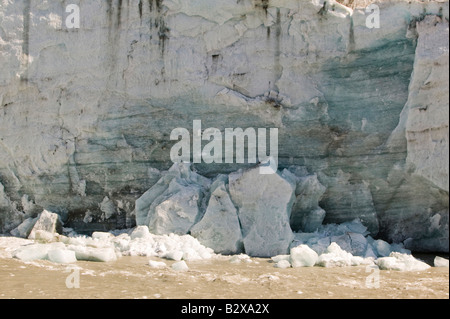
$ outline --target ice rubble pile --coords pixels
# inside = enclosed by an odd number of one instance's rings
[[[411,256],[407,257],[411,252],[404,248],[403,244],[390,244],[382,240],[376,240],[371,237],[369,229],[358,219],[340,224],[321,225],[327,213],[319,206],[319,202],[326,189],[315,174],[310,175],[304,167],[292,166],[277,173],[268,175],[260,174],[259,166],[225,175],[220,175],[213,180],[209,180],[193,172],[189,164],[174,164],[168,172],[162,176],[158,183],[136,201],[136,219],[138,224],[148,226],[152,233],[161,234],[172,232],[189,233],[217,253],[235,254],[231,261],[236,263],[245,261],[240,253],[244,252],[250,256],[265,257],[276,256],[276,266],[281,268],[319,265],[326,267],[373,264],[376,259],[384,269],[422,269],[428,266]],[[302,232],[293,232],[292,228],[304,230]]]
[[[427,264],[413,257],[410,251],[404,248],[402,244],[390,244],[382,240],[375,240],[369,235],[367,229],[358,219],[352,221],[340,224],[330,224],[320,226],[317,231],[310,233],[296,233],[295,238],[291,246],[290,255],[279,255],[271,258],[278,268],[322,266],[323,267],[336,267],[366,265],[371,265],[375,264],[381,269],[390,270],[413,271],[420,271],[430,268]]]
[[[34,240],[20,247],[13,253],[13,257],[24,261],[41,260],[47,260],[57,263],[73,263],[79,260],[105,262],[113,261],[122,256],[139,256],[158,257],[176,261],[172,268],[177,271],[189,270],[185,261],[189,261],[209,259],[215,255],[213,250],[204,246],[195,238],[189,235],[159,235],[151,234],[147,226],[138,226],[133,229],[119,232],[94,232],[91,237],[77,235],[73,233],[66,236],[58,234],[54,231],[59,223],[57,215],[44,210],[36,220],[34,226],[27,231]],[[336,267],[366,265],[376,264],[381,269],[385,269],[405,271],[421,271],[430,267],[426,264],[416,259],[405,249],[399,244],[391,245],[381,240],[375,240],[367,235],[367,228],[357,220],[338,225],[334,224],[321,226],[315,233],[296,233],[290,249],[290,255],[278,255],[271,258],[278,268],[323,266],[327,267]],[[243,253],[230,258],[231,263],[246,263],[251,262],[251,258]],[[167,266],[163,262],[149,261],[149,265],[153,268],[162,268]],[[436,266],[448,266],[448,260],[437,258]]]
[[[316,175],[309,175],[305,168],[293,167],[274,174],[261,174],[258,166],[226,175],[222,174],[211,180],[194,172],[190,164],[176,163],[167,172],[163,172],[161,179],[135,202],[136,224],[148,226],[150,232],[159,235],[174,233],[181,235],[190,234],[206,246],[221,254],[238,254],[244,252],[251,256],[270,257],[287,252],[295,236],[291,226],[313,230],[320,226],[326,214],[317,204],[325,189],[320,183]]]
[[[91,237],[72,234],[65,236],[47,230],[54,228],[50,223],[57,223],[58,218],[53,218],[57,214],[43,211],[31,231],[34,235],[34,241],[17,249],[13,256],[24,261],[39,260],[48,260],[58,263],[71,263],[79,260],[105,262],[113,261],[122,256],[147,256],[164,258],[177,261],[184,260],[188,261],[204,259],[209,259],[214,254],[213,250],[202,245],[194,237],[187,235],[181,236],[173,234],[167,235],[155,235],[150,233],[147,226],[138,226],[131,230],[127,230],[116,234],[105,232],[94,232]],[[46,224],[38,221],[46,221]]]
[[[64,231],[59,215],[44,210],[37,218],[29,218],[11,232],[14,236],[32,239],[36,242],[18,249],[13,256],[23,260],[46,259],[55,262],[70,263],[78,260],[112,262],[122,255],[159,257],[177,261],[191,261],[211,258],[215,253],[237,255],[233,260],[237,262],[247,261],[240,253],[260,257],[272,257],[278,268],[319,266],[330,267],[377,264],[382,269],[414,270],[428,268],[426,264],[416,260],[402,244],[390,244],[380,239],[373,239],[369,230],[359,219],[339,224],[321,225],[326,214],[317,204],[325,189],[315,175],[310,175],[300,167],[291,167],[275,174],[262,175],[257,167],[217,176],[213,181],[194,172],[189,164],[175,164],[170,170],[164,173],[159,181],[136,201],[136,221],[138,225],[135,229],[112,232],[95,232],[89,237],[72,234],[67,236],[59,235]],[[290,226],[302,228],[304,232],[294,232]]]
[[[387,270],[410,271],[421,271],[430,268],[429,265],[415,258],[411,254],[396,252],[391,252],[388,257],[383,257],[376,259],[372,257],[364,258],[360,256],[355,256],[344,250],[333,241],[324,252],[320,255],[316,253],[313,249],[306,245],[301,245],[291,249],[290,255],[280,255],[271,258],[275,263],[275,267],[280,268],[290,268],[319,266],[324,267],[341,267],[367,265],[377,265],[379,269]]]
[[[184,260],[189,261],[205,259],[209,259],[214,255],[213,250],[202,245],[194,238],[188,235],[180,236],[174,234],[168,235],[156,235],[150,234],[146,226],[139,226],[129,233],[124,232],[116,236],[110,233],[96,232],[92,234],[92,237],[80,236],[68,237],[60,235],[52,237],[55,242],[45,243],[31,243],[16,250],[13,256],[24,261],[39,260],[48,260],[59,263],[65,263],[76,262],[77,260],[88,261],[106,262],[113,261],[122,256],[139,256],[158,257],[178,261]]]

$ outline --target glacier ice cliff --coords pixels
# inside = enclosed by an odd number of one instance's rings
[[[380,9],[380,29],[366,27],[367,14],[364,8],[350,9],[334,1],[312,0],[130,0],[72,1],[80,6],[80,28],[71,29],[66,26],[66,0],[46,1],[17,0],[0,2],[0,233],[8,233],[24,221],[33,219],[44,209],[60,214],[65,227],[88,233],[146,225],[155,233],[195,231],[206,234],[223,211],[230,226],[217,225],[221,236],[231,236],[233,241],[228,247],[220,247],[220,240],[212,238],[210,243],[225,251],[239,252],[263,234],[262,226],[254,224],[255,207],[270,204],[264,202],[252,203],[235,192],[227,174],[246,174],[251,164],[195,164],[195,172],[170,172],[170,133],[175,128],[191,128],[194,120],[201,120],[205,128],[279,128],[279,174],[270,178],[290,191],[272,199],[285,208],[273,215],[264,211],[274,224],[268,238],[285,244],[273,248],[273,253],[281,253],[295,232],[312,232],[322,224],[343,223],[359,218],[374,238],[400,243],[415,251],[448,251],[449,184],[448,111],[449,84],[448,1],[376,1]],[[169,221],[182,213],[188,217],[175,225]],[[219,188],[213,193],[211,183],[215,182]],[[242,232],[236,231],[236,215]],[[258,193],[252,192],[249,198],[258,199]]]

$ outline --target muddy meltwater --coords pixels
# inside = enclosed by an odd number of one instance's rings
[[[230,263],[230,257],[220,256],[210,260],[188,262],[189,270],[185,272],[177,272],[169,268],[174,262],[157,258],[139,257],[123,257],[116,261],[107,263],[80,262],[70,265],[57,264],[46,261],[25,262],[9,258],[0,258],[0,298],[45,299],[57,298],[68,299],[136,299],[205,299],[228,298],[239,299],[344,298],[449,298],[449,268],[432,268],[419,272],[379,271],[364,266],[331,268],[317,267],[278,269],[270,259],[252,258],[252,262]],[[164,261],[168,267],[163,269],[153,269],[148,264],[149,260]],[[426,261],[434,259],[434,255],[418,256]]]

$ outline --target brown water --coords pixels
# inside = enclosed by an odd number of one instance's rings
[[[375,275],[374,271],[363,266],[338,268],[323,268],[319,267],[279,269],[268,259],[253,259],[252,263],[231,264],[228,257],[205,261],[188,262],[189,272],[176,272],[170,268],[162,269],[154,269],[148,266],[148,257],[122,257],[118,261],[109,263],[78,262],[72,266],[54,264],[47,261],[24,262],[14,259],[0,257],[0,298],[45,299],[57,298],[72,299],[110,299],[155,298],[184,299],[222,298],[231,299],[280,299],[303,298],[352,298],[449,298],[449,268],[433,268],[418,272],[379,271],[379,288],[375,288],[372,284],[367,285],[368,276]],[[78,282],[71,280],[79,273],[79,288],[67,288]],[[169,266],[174,262],[152,258],[164,262]],[[78,271],[70,268],[79,267]]]

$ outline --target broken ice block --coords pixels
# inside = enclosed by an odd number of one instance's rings
[[[244,254],[238,254],[240,255],[236,255],[231,258],[230,258],[229,262],[232,263],[242,263],[240,262],[250,263],[252,262],[251,258],[248,255]]]
[[[282,269],[290,268],[291,266],[290,262],[287,260],[281,260],[277,262],[274,266],[274,267]]]
[[[168,251],[170,252],[166,253],[165,258],[169,259],[170,260],[180,261],[182,259],[184,254],[183,251],[179,250],[176,250],[172,251]]]
[[[42,230],[51,233],[61,233],[62,231],[62,223],[61,223],[59,215],[50,212],[46,210],[44,210],[39,216],[31,231],[29,236],[27,237],[30,239],[35,239],[36,233],[37,231]]]
[[[193,226],[190,232],[192,236],[198,239],[204,245],[213,249],[216,253],[227,254],[233,254],[240,253],[242,249],[242,237],[240,225],[236,209],[226,189],[224,182],[221,182],[220,184],[211,195],[206,212],[200,222]]]
[[[438,256],[436,256],[434,260],[434,266],[437,267],[449,267],[449,260]]]
[[[289,260],[293,268],[300,267],[311,267],[315,265],[318,260],[319,257],[317,253],[306,245],[300,245],[290,250],[290,260]]]
[[[282,260],[286,260],[289,261],[290,257],[290,255],[276,255],[278,256],[271,257],[271,260],[276,263],[277,263]]]
[[[70,250],[62,249],[54,249],[49,251],[48,252],[48,259],[53,262],[58,263],[64,264],[73,263],[77,261],[75,252]]]
[[[72,245],[67,247],[69,250],[73,250],[75,252],[77,260],[91,261],[100,262],[108,262],[117,260],[117,256],[114,249],[110,248],[96,248],[92,247],[74,246]]]
[[[189,268],[186,263],[185,261],[180,261],[175,263],[174,263],[171,268],[176,271],[188,271],[189,269]]]
[[[130,236],[131,239],[133,240],[139,238],[145,238],[150,237],[150,233],[148,228],[149,227],[145,226],[140,225],[142,226],[137,226],[132,232]]]
[[[262,257],[270,257],[281,254],[286,254],[294,236],[290,226],[290,214],[295,196],[295,189],[296,185],[292,184],[290,180],[284,178],[277,173],[269,175],[264,175],[260,174],[259,167],[236,172],[229,175],[229,189],[232,201],[238,208],[238,214],[241,226],[245,251],[248,255]]]
[[[109,240],[115,237],[114,236],[114,235],[108,232],[95,232],[91,234],[92,239],[103,240]]]
[[[25,220],[21,223],[21,224],[10,232],[12,236],[24,238],[28,238],[29,235],[38,218],[29,218]]]
[[[386,257],[390,255],[391,251],[391,247],[390,244],[380,239],[375,241],[374,240],[373,246],[376,250],[378,256],[382,257]]]
[[[160,261],[157,261],[149,260],[149,263],[148,264],[151,268],[160,269],[166,268],[167,266],[164,262]]]
[[[50,244],[34,244],[21,247],[14,252],[13,257],[19,259],[23,261],[27,261],[40,260],[48,259],[48,254],[49,250],[60,249],[64,249],[65,245],[62,243],[54,243]]]
[[[404,254],[396,252],[392,252],[388,257],[383,257],[376,260],[376,263],[380,269],[385,270],[411,271],[422,271],[431,267],[422,261],[415,258],[412,255]]]
[[[341,249],[338,244],[333,241],[327,249],[325,253],[320,255],[316,264],[323,267],[337,267],[352,266],[352,258],[353,256],[349,253]]]

